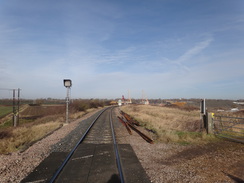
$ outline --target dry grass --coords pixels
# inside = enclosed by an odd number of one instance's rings
[[[23,117],[30,116],[45,116],[49,115],[60,114],[65,113],[65,105],[50,105],[48,106],[45,105],[41,106],[29,106],[22,111],[24,112],[21,112],[21,116],[25,116]]]
[[[71,113],[69,117],[71,118],[69,119],[77,119],[83,116],[88,113],[92,112],[102,107],[97,107],[99,108],[92,108],[85,110],[87,111],[83,111],[72,113]]]
[[[9,129],[7,130],[9,131],[4,131],[0,132],[0,134],[5,134],[1,136],[0,143],[0,154],[12,152],[25,148],[25,146],[29,145],[34,142],[42,138],[49,133],[60,127],[61,123],[52,121],[47,123],[42,124],[34,125],[30,127],[26,127],[26,126]]]
[[[8,114],[12,112],[13,109],[12,106],[0,106],[0,118],[1,118]]]
[[[158,140],[166,142],[172,141],[170,142],[191,143],[198,142],[207,140],[210,136],[205,134],[201,132],[200,125],[201,121],[199,111],[197,110],[188,111],[177,108],[160,107],[156,106],[138,105],[133,105],[129,106],[124,106],[120,109],[122,110],[135,118],[142,125],[151,130],[155,131],[158,136]]]
[[[140,122],[148,126],[152,125],[155,128],[159,129],[161,128],[171,130],[186,130],[195,131],[197,127],[189,126],[189,124],[193,124],[195,121],[199,121],[199,111],[191,111],[191,112],[178,109],[174,108],[160,107],[154,106],[139,105],[135,106],[123,106],[122,109],[125,112],[131,115],[137,119]]]
[[[24,114],[27,115],[31,116],[36,115],[44,115],[44,117],[38,118],[29,122],[23,122],[17,127],[7,126],[9,127],[4,128],[0,128],[0,154],[4,154],[14,152],[25,148],[36,141],[41,139],[58,128],[65,122],[65,118],[64,114],[59,114],[60,108],[56,111],[55,112],[53,108],[47,107],[52,110],[51,111],[51,112],[48,111],[46,107],[44,107],[44,109],[36,107],[28,107]],[[82,112],[70,113],[69,119],[71,121],[79,118],[90,112],[92,112],[98,108],[92,108],[88,109],[84,112],[83,110]],[[54,113],[54,115],[50,115],[50,113]]]

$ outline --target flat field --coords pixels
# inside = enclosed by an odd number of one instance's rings
[[[33,143],[62,126],[65,121],[65,105],[48,105],[32,106],[27,105],[23,106],[21,111],[20,109],[20,118],[19,123],[17,127],[12,127],[12,116],[7,116],[1,120],[4,120],[0,125],[0,154],[5,154],[13,152],[24,149]],[[73,111],[70,108],[70,114],[69,118],[71,122],[72,121],[79,118],[83,116],[87,113],[96,110],[93,108],[91,109],[87,109],[87,111]]]
[[[0,106],[0,118],[3,117],[8,114],[12,112],[13,108],[12,106]]]
[[[21,116],[27,117],[28,116],[43,116],[59,114],[65,114],[65,105],[43,105],[39,106],[30,106],[26,108],[22,113],[21,111]]]
[[[62,106],[30,106],[26,105],[28,106],[24,106],[22,111],[20,111],[20,119],[19,124],[16,128],[12,126],[12,116],[4,118],[2,119],[4,120],[0,126],[0,154],[5,153],[13,152],[24,148],[41,138],[50,133],[61,126],[64,118],[65,108],[62,104]],[[12,110],[12,107],[7,107],[1,106],[1,109],[6,112],[4,114],[8,114],[7,111]]]

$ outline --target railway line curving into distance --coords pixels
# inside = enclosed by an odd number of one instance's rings
[[[119,121],[114,111],[114,107],[107,107],[94,115],[91,120],[83,123],[82,135],[77,141],[73,148],[67,148],[70,152],[55,152],[47,158],[30,174],[23,180],[20,182],[47,182],[51,183],[70,182],[92,183],[97,182],[97,183],[104,182],[110,183],[117,182],[122,183],[127,182],[140,183],[138,182],[146,183],[150,181],[133,150],[129,144],[119,144],[117,143],[115,131],[124,127]],[[67,142],[65,143],[61,144],[67,147]]]
[[[113,142],[114,151],[116,159],[116,164],[118,171],[119,182],[124,183],[124,179],[121,162],[120,161],[120,157],[116,140],[113,124],[112,117],[112,113],[113,107],[109,107],[111,108],[106,108],[99,113],[98,115],[87,129],[76,145],[71,151],[58,169],[53,176],[49,182],[52,183],[59,179],[63,180],[64,179],[58,177],[63,175],[61,174],[65,174],[65,167],[69,162],[72,158],[76,152],[76,151],[81,144],[110,144]],[[101,178],[99,178],[99,181],[101,181]]]

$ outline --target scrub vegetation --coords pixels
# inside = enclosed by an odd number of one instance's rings
[[[107,105],[110,105],[110,101],[108,100],[91,99],[75,99],[77,100],[73,100],[71,106],[75,111],[85,111],[91,108],[94,108],[103,107]]]

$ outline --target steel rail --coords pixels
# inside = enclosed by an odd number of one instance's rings
[[[118,116],[118,117],[120,121],[125,123],[133,130],[137,133],[145,140],[149,143],[153,144],[153,140],[149,137],[143,133],[131,124],[129,121],[125,122],[122,118]]]
[[[128,125],[124,120],[123,122],[123,119],[118,116],[117,116],[120,121],[126,128],[129,134],[132,135],[132,133]]]
[[[90,130],[97,120],[101,115],[102,113],[108,109],[109,108],[104,108],[106,109],[102,110],[99,114],[94,120],[88,128],[81,138],[72,150],[68,155],[59,168],[55,173],[54,175],[49,182],[49,183],[53,183],[57,178],[58,176],[61,172],[71,157],[74,153],[77,148],[80,144],[85,138]]]
[[[114,147],[116,159],[117,167],[119,172],[120,178],[121,183],[122,183],[126,182],[124,181],[124,177],[121,164],[120,157],[118,149],[118,146],[116,142],[116,138],[114,130],[112,116],[112,112],[113,108],[111,109],[110,118],[110,123],[112,134]]]

